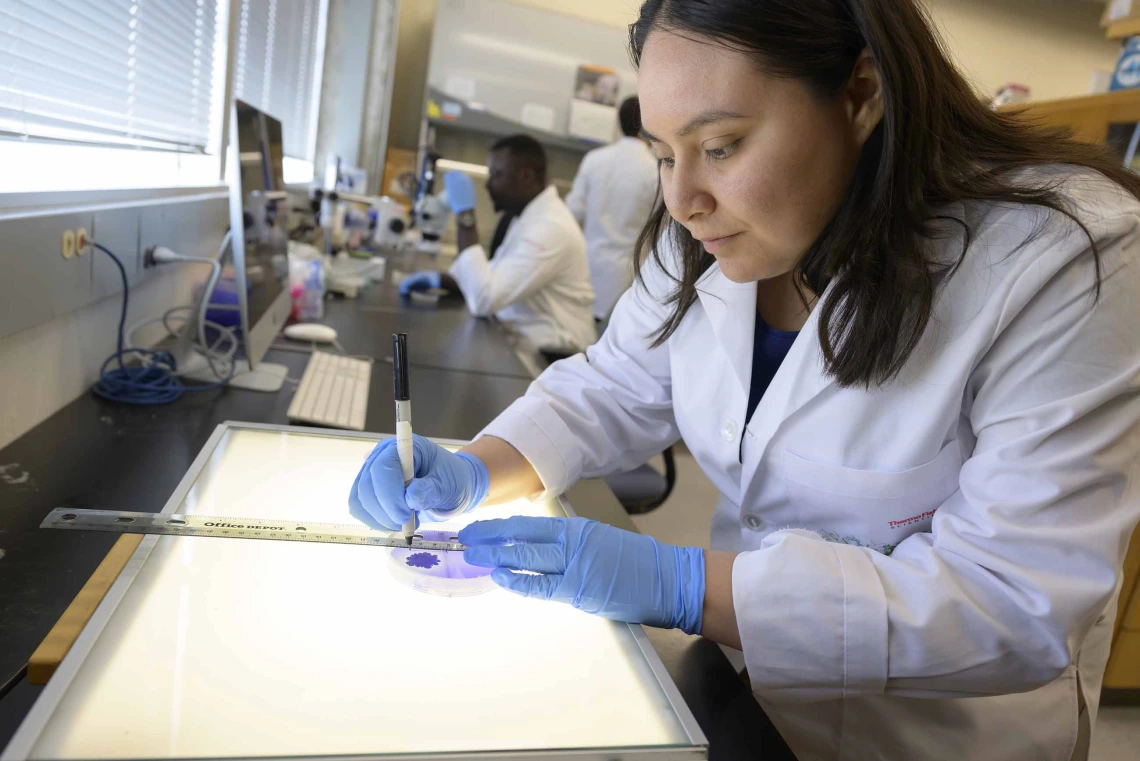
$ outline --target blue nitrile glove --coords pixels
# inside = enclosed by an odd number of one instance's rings
[[[700,633],[706,581],[703,549],[668,545],[651,538],[582,518],[513,517],[472,523],[458,533],[459,541],[468,546],[464,558],[473,565],[496,567],[491,576],[496,584],[526,596],[569,603],[580,610],[616,620],[665,628],[679,628],[690,634]],[[517,570],[536,572],[539,576],[512,572]]]
[[[458,171],[450,171],[444,174],[444,179],[447,201],[453,213],[458,214],[462,212],[475,209],[476,204],[476,197],[475,186],[471,178],[465,173]]]
[[[401,282],[399,288],[399,292],[401,296],[407,296],[413,291],[422,291],[441,287],[441,272],[429,270],[424,270],[406,276]]]
[[[474,508],[486,498],[489,487],[489,476],[486,466],[475,456],[465,453],[453,453],[421,436],[413,435],[414,477],[406,490],[394,436],[381,442],[373,449],[357,476],[349,496],[350,513],[370,527],[392,531],[399,530],[414,511],[429,520],[443,520]]]

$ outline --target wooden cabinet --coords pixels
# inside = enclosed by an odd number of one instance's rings
[[[1102,143],[1106,141],[1111,124],[1134,124],[1140,121],[1140,89],[1135,89],[1047,101],[1041,101],[1004,107],[1000,110],[1007,112],[1021,111],[1031,118],[1050,125],[1065,126],[1072,130],[1074,137],[1085,142]]]
[[[1140,18],[1126,18],[1110,23],[1105,30],[1105,35],[1107,39],[1112,40],[1122,39],[1140,34]]]
[[[1133,536],[1124,568],[1124,581],[1118,605],[1118,612],[1112,648],[1105,675],[1104,684],[1105,689],[1140,690],[1140,529]]]

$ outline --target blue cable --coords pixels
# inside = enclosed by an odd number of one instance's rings
[[[166,404],[176,401],[187,391],[204,391],[224,387],[233,376],[234,365],[231,360],[229,375],[225,379],[215,383],[199,386],[186,386],[175,375],[177,368],[176,360],[170,352],[141,348],[124,347],[124,333],[129,301],[129,283],[123,264],[115,254],[101,244],[93,243],[94,247],[108,255],[117,266],[122,280],[123,292],[122,305],[117,337],[117,351],[105,360],[101,367],[99,379],[92,391],[98,395],[111,401],[140,405],[155,405]],[[142,365],[125,365],[122,358],[127,355],[136,355],[146,360]],[[117,367],[108,367],[113,363],[117,363]],[[209,298],[209,294],[204,294],[202,298]]]

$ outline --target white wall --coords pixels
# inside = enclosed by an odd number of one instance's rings
[[[575,16],[600,23],[624,27],[629,25],[635,20],[641,4],[640,0],[511,0],[520,4],[528,5]]]
[[[1084,0],[925,0],[956,62],[983,93],[991,94],[1009,81],[1030,85],[1033,99],[1042,100],[1087,94],[1094,70],[1113,70],[1119,49],[1118,43],[1106,41],[1098,22],[1104,5]]]
[[[990,94],[1009,81],[1029,84],[1036,100],[1087,94],[1091,75],[1098,69],[1113,69],[1119,47],[1105,39],[1098,23],[1104,4],[1085,0],[921,0],[929,9],[954,59],[983,93]],[[512,0],[517,2],[617,26],[626,26],[634,21],[640,4],[639,0]]]

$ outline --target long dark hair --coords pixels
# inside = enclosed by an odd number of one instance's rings
[[[836,96],[846,84],[862,51],[869,50],[880,73],[884,111],[882,121],[863,148],[851,187],[838,212],[797,265],[801,281],[816,295],[833,286],[820,308],[819,337],[827,371],[843,386],[883,384],[897,375],[917,345],[932,315],[937,278],[949,268],[931,259],[928,242],[935,234],[938,206],[949,202],[977,200],[1043,206],[1067,216],[1088,235],[1096,261],[1097,295],[1100,281],[1099,253],[1088,229],[1067,209],[1055,182],[1030,187],[1010,176],[1012,171],[1044,163],[1090,167],[1140,198],[1140,180],[1100,147],[1072,141],[1065,130],[1043,126],[1016,115],[996,112],[983,103],[952,64],[915,0],[646,0],[630,30],[631,55],[637,66],[651,30],[674,31],[748,53],[766,74],[803,80],[820,97]],[[677,286],[668,299],[673,312],[653,336],[655,347],[669,338],[697,298],[697,281],[715,261],[683,226],[671,219],[661,198],[637,241],[635,263],[638,279],[648,254],[669,274],[657,246],[664,236],[681,249],[681,272],[674,276]],[[970,232],[964,220],[952,220],[965,229],[965,243],[954,269],[965,254]]]

